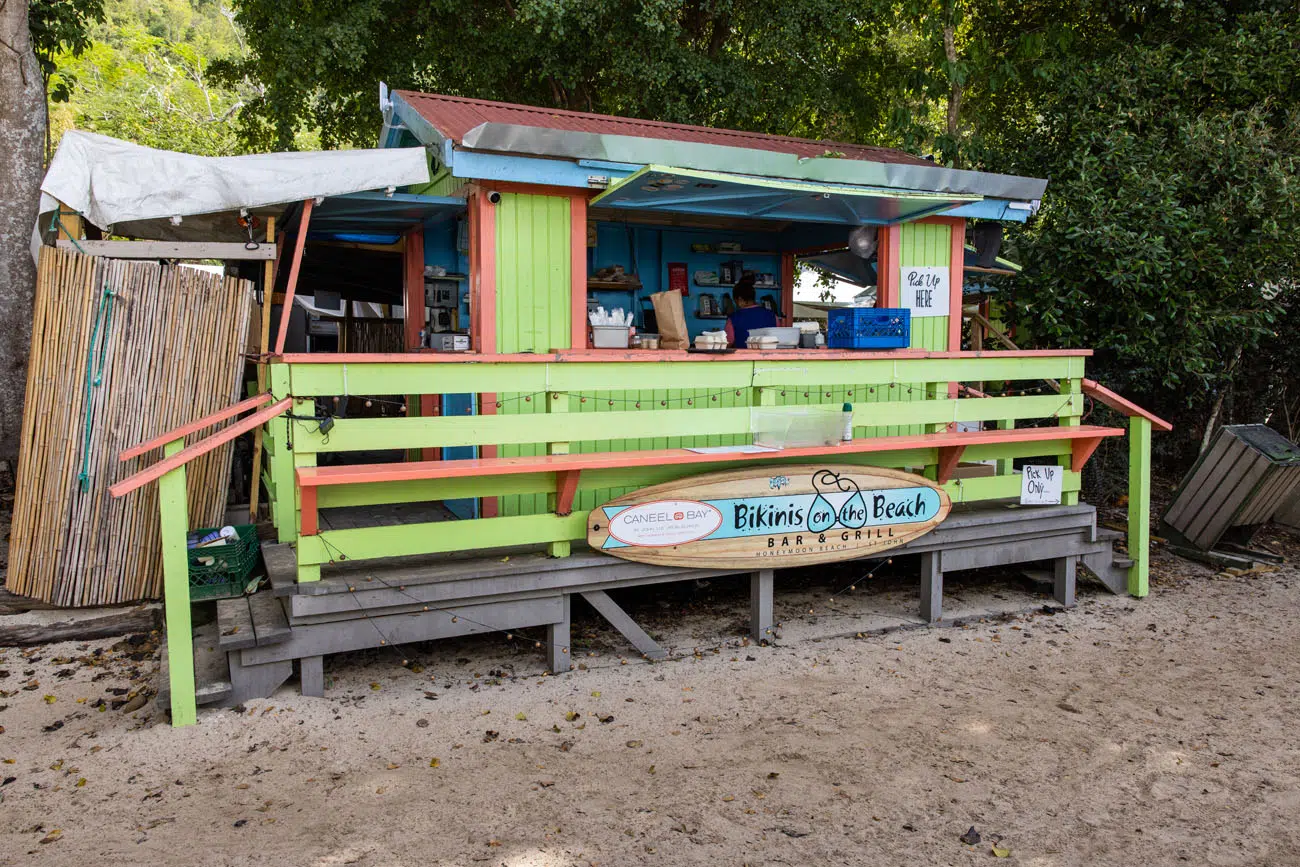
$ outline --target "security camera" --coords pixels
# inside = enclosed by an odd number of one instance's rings
[[[501,199],[501,193],[494,191],[489,191],[487,194],[488,201],[495,205],[500,203]]]

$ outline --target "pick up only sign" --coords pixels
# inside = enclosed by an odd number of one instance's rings
[[[1040,466],[1025,466],[1022,471],[1022,487],[1020,503],[1024,505],[1045,505],[1060,504],[1062,492],[1063,468],[1055,465],[1042,465]]]
[[[916,266],[902,268],[900,278],[900,302],[902,307],[910,310],[912,318],[940,316],[948,316],[950,311],[950,272],[948,266]]]

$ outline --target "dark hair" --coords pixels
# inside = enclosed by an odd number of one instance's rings
[[[737,302],[744,301],[752,304],[756,303],[755,280],[752,275],[745,275],[734,284],[732,291],[733,299]]]

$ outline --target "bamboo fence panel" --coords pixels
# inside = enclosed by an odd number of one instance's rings
[[[148,485],[115,501],[107,492],[110,485],[161,457],[155,453],[120,463],[119,452],[239,399],[252,297],[252,283],[195,269],[150,262],[115,260],[47,247],[41,249],[6,587],[13,592],[63,606],[110,605],[160,596],[162,579],[156,485]],[[191,462],[186,468],[191,529],[223,524],[233,449],[231,442]],[[98,385],[86,386],[98,374]]]

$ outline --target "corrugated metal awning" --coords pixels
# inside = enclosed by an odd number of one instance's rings
[[[592,200],[592,206],[630,210],[700,214],[759,219],[860,225],[883,225],[909,221],[978,200],[981,196],[910,191],[839,184],[816,183],[650,165],[616,183]]]

